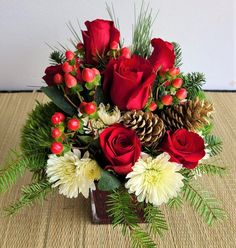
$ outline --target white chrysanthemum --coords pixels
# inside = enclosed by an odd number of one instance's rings
[[[49,179],[49,182],[53,183],[51,187],[59,187],[59,193],[64,195],[70,198],[77,197],[78,193],[82,193],[87,199],[89,195],[89,189],[95,190],[95,186],[94,181],[100,179],[101,175],[100,167],[98,165],[96,161],[89,158],[89,154],[87,151],[81,159],[81,154],[79,150],[75,150],[72,152],[68,152],[62,156],[59,157],[53,154],[49,155],[49,158],[47,162],[47,167],[46,172]]]
[[[113,110],[110,111],[109,109],[110,107],[109,105],[105,106],[102,102],[99,106],[99,108],[98,113],[97,111],[99,117],[105,125],[111,125],[120,121],[121,115],[120,111],[116,105],[113,109]]]
[[[134,170],[125,177],[129,179],[125,185],[129,192],[130,193],[134,193],[137,197],[137,201],[142,202],[151,203],[156,206],[163,203],[167,203],[170,198],[176,197],[178,193],[183,185],[183,176],[178,172],[182,167],[178,163],[169,162],[170,157],[167,153],[163,153],[155,158],[149,156],[141,157],[132,168]]]

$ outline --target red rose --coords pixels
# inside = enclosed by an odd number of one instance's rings
[[[83,41],[84,41],[85,53],[86,62],[91,65],[96,64],[97,60],[97,55],[101,56],[102,57],[109,51],[110,45],[114,41],[118,43],[119,41],[120,36],[120,32],[114,27],[114,23],[112,21],[96,19],[97,20],[91,21],[93,22],[86,21],[85,24],[87,28],[87,31],[82,31]]]
[[[156,38],[152,39],[151,43],[154,49],[151,55],[148,60],[149,60],[152,65],[154,66],[155,70],[160,70],[164,72],[174,67],[175,59],[175,57],[174,48],[172,44],[159,38]]]
[[[43,79],[46,82],[48,86],[50,86],[54,85],[54,81],[53,79],[55,74],[60,73],[62,75],[64,74],[62,70],[62,65],[58,65],[54,66],[50,66],[46,68],[45,73],[47,75],[43,76],[42,80]]]
[[[104,82],[103,86],[104,90],[110,97],[112,102],[117,105],[120,110],[126,110],[143,109],[148,100],[149,96],[151,92],[151,88],[156,76],[150,63],[145,59],[139,56],[134,56],[131,58],[127,58],[121,57],[116,60],[112,60],[110,61],[104,74]]]
[[[114,170],[118,174],[123,174],[125,175],[132,171],[132,167],[139,157],[141,152],[141,144],[139,139],[135,132],[131,129],[126,128],[121,124],[116,124],[106,128],[100,135],[100,145],[102,149],[104,155],[110,164],[105,167],[105,169],[110,169]]]
[[[169,131],[167,131],[167,135],[162,144],[161,145],[161,150],[165,151],[166,152],[171,156],[170,161],[172,162],[176,162],[181,164],[186,168],[191,169],[195,168],[198,164],[198,161],[204,157],[205,155],[205,147],[203,138],[196,133],[188,131],[185,129],[179,129],[173,133]]]

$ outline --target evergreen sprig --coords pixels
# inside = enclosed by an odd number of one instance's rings
[[[164,215],[161,210],[157,207],[153,206],[152,204],[148,204],[144,209],[144,214],[145,220],[148,224],[150,233],[158,234],[161,236],[162,236],[164,231],[168,230],[168,226]]]
[[[187,89],[188,93],[188,99],[194,99],[199,95],[202,90],[202,87],[203,85],[206,81],[204,74],[199,72],[192,72],[194,73],[189,73],[185,75],[183,75],[183,80],[184,82],[183,87]]]
[[[142,4],[139,15],[138,14],[137,18],[135,13],[135,21],[133,33],[132,49],[132,53],[138,55],[139,55],[145,58],[149,56],[151,51],[150,40],[151,40],[152,30],[151,30],[155,17],[153,20],[152,14],[152,10],[150,10],[148,5],[145,9],[143,1]]]
[[[148,233],[141,229],[141,227],[137,224],[138,220],[137,214],[135,209],[136,205],[133,200],[131,195],[125,189],[121,188],[121,189],[116,190],[109,194],[107,202],[108,210],[107,212],[112,219],[113,227],[115,227],[118,225],[122,225],[122,233],[125,235],[129,229],[129,231],[132,243],[132,247],[137,248],[152,248],[156,247],[155,243],[151,239]]]
[[[28,162],[26,158],[22,158],[22,155],[16,152],[12,151],[12,152],[10,155],[10,157],[6,164],[4,168],[0,170],[0,193],[2,192],[6,192],[17,180],[19,177],[23,175],[27,167],[27,162]]]
[[[215,221],[223,220],[226,216],[226,213],[220,208],[219,204],[216,200],[216,199],[210,196],[208,192],[199,190],[194,188],[192,185],[188,184],[184,186],[183,193],[183,198],[191,204],[191,205],[203,219],[210,227]]]
[[[24,186],[22,189],[22,195],[19,200],[14,203],[5,209],[7,215],[11,215],[16,213],[17,212],[23,207],[27,206],[31,206],[33,204],[37,201],[41,201],[44,200],[47,194],[52,191],[51,184],[45,180],[40,182],[29,184],[31,185]]]
[[[182,66],[182,52],[181,48],[179,44],[175,42],[172,42],[172,43],[174,47],[175,57],[176,55],[175,62],[175,67],[179,67]]]
[[[120,224],[122,224],[122,232],[124,235],[127,231],[127,227],[129,229],[133,229],[137,224],[138,220],[137,216],[135,213],[134,209],[135,207],[133,203],[132,204],[131,196],[128,192],[124,190],[118,189],[109,194],[108,201],[107,199],[108,213],[109,215],[112,219],[113,226],[115,227]]]
[[[223,149],[222,144],[222,142],[220,138],[215,136],[216,135],[211,135],[209,134],[204,137],[206,145],[206,148],[210,150],[210,156],[215,156],[219,154],[222,150]]]
[[[148,233],[144,231],[143,230],[143,229],[138,226],[135,226],[131,231],[131,237],[132,247],[135,248],[156,248],[156,245],[150,237]]]
[[[226,173],[226,169],[227,168],[218,166],[211,164],[200,164],[194,169],[194,173],[197,175],[205,174],[210,175],[217,175],[221,177],[225,175]]]
[[[51,141],[50,134],[51,130],[50,125],[51,121],[51,117],[56,111],[60,111],[58,107],[54,104],[54,103],[50,102],[45,104],[38,103],[34,110],[29,114],[28,118],[24,127],[23,127],[20,146],[23,153],[24,154],[31,154],[36,153],[41,154],[45,154],[45,156],[49,153],[49,149],[52,139]]]
[[[168,201],[167,206],[171,208],[178,209],[180,209],[181,208],[183,204],[183,200],[180,194],[178,196],[173,198]]]
[[[63,53],[60,51],[53,51],[50,55],[49,61],[50,59],[50,64],[53,65],[61,64],[65,61],[65,57]]]

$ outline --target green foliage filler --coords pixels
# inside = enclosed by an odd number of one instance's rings
[[[30,206],[37,201],[43,201],[48,193],[52,191],[51,185],[45,180],[37,183],[33,183],[22,188],[22,195],[19,200],[14,203],[7,208],[5,210],[8,215],[11,215],[15,213],[23,207],[28,206]]]
[[[148,5],[145,9],[144,7],[144,3],[142,3],[142,4],[139,15],[136,17],[135,15],[135,23],[133,32],[132,51],[133,54],[139,55],[145,58],[149,56],[151,51],[150,43],[152,32],[151,28],[154,20],[152,16],[152,12],[149,8],[149,6]]]
[[[222,150],[222,142],[220,138],[215,136],[216,135],[207,135],[203,138],[205,138],[206,146],[207,144],[206,148],[210,150],[210,156],[215,156],[219,154]]]
[[[183,86],[185,88],[188,90],[188,99],[193,99],[197,97],[202,90],[202,87],[203,85],[206,81],[204,74],[199,72],[192,72],[194,73],[189,73],[183,76],[184,83]]]
[[[199,174],[216,175],[220,176],[221,177],[225,175],[226,173],[226,169],[227,168],[218,166],[211,164],[199,164],[194,170],[197,175]]]
[[[122,233],[125,234],[127,233],[127,230],[129,230],[131,240],[133,248],[143,248],[141,247],[150,248],[155,248],[156,246],[154,242],[151,239],[148,233],[143,230],[137,223],[138,219],[136,211],[136,205],[133,200],[131,195],[125,190],[122,188],[112,192],[108,197],[107,206],[109,207],[108,212],[109,216],[111,217],[113,222],[113,226],[115,227],[120,224],[122,224]]]
[[[50,58],[49,58],[51,65],[54,65],[61,64],[65,61],[65,57],[63,53],[59,51],[54,51],[50,54]]]
[[[191,204],[191,205],[203,219],[206,223],[210,226],[216,221],[224,219],[226,217],[226,213],[220,208],[219,204],[216,199],[210,196],[208,192],[199,190],[194,188],[192,185],[188,184],[187,186],[186,184],[183,190],[183,198]]]
[[[179,44],[175,42],[172,42],[172,45],[173,43],[176,58],[175,59],[175,67],[180,67],[182,64],[182,52],[181,48]]]

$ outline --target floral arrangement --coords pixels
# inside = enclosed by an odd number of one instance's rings
[[[152,16],[148,10],[141,11],[134,26],[132,46],[127,47],[122,44],[116,19],[108,8],[112,20],[97,20],[85,22],[87,30],[82,30],[82,40],[72,25],[68,25],[74,37],[72,41],[73,49],[64,48],[55,50],[50,55],[51,65],[46,68],[43,78],[48,86],[40,88],[52,100],[46,104],[39,103],[30,115],[22,131],[21,152],[15,152],[0,174],[0,191],[6,191],[28,168],[33,175],[31,184],[23,187],[21,198],[5,210],[11,215],[22,207],[30,205],[40,199],[44,199],[50,192],[57,192],[69,198],[78,197],[80,192],[87,199],[92,191],[107,191],[107,212],[115,226],[121,223],[124,233],[129,230],[133,247],[156,247],[149,235],[151,233],[162,234],[168,227],[160,206],[164,204],[171,208],[182,206],[184,200],[190,203],[207,224],[211,225],[214,221],[223,219],[225,214],[215,199],[195,186],[198,177],[204,174],[223,176],[225,168],[213,164],[207,160],[222,151],[222,141],[211,133],[213,125],[212,119],[213,105],[207,99],[201,87],[205,81],[203,73],[184,73],[180,70],[181,62],[181,50],[178,44],[151,37]],[[138,223],[143,221],[147,223],[149,229],[143,230]]]

